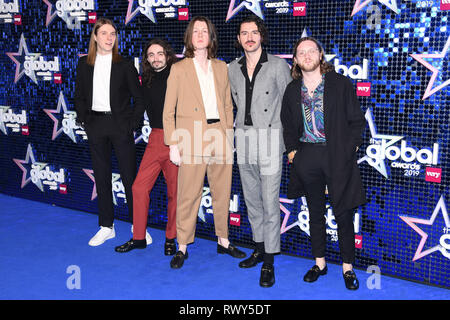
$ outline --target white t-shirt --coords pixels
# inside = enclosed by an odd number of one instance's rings
[[[112,54],[102,55],[97,54],[94,67],[93,86],[92,110],[97,111],[111,111],[110,100],[110,80],[112,60]]]
[[[206,74],[198,63],[195,58],[193,59],[195,67],[198,80],[199,80],[202,96],[206,117],[206,119],[219,119],[219,115],[217,107],[216,91],[215,90],[214,76],[211,64],[211,60],[208,60],[208,71]]]

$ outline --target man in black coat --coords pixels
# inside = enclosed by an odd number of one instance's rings
[[[343,265],[343,275],[347,289],[357,289],[359,284],[352,267],[355,255],[355,238],[353,222],[353,214],[355,208],[366,203],[366,198],[356,160],[356,152],[362,141],[362,134],[365,127],[365,120],[354,89],[350,80],[334,71],[333,66],[325,61],[323,49],[315,38],[305,37],[299,40],[294,47],[292,74],[294,79],[287,87],[284,95],[281,113],[281,119],[284,129],[283,134],[289,161],[292,164],[288,189],[288,198],[306,197],[309,210],[312,251],[316,264],[304,275],[304,282],[315,282],[319,276],[327,273],[325,258],[326,238],[325,215],[325,193],[327,189],[338,227],[338,239]]]
[[[132,185],[136,175],[136,156],[133,131],[140,123],[145,107],[143,103],[143,97],[136,68],[131,62],[121,57],[118,52],[118,45],[117,30],[113,22],[107,19],[102,18],[97,20],[91,34],[88,55],[79,59],[76,72],[75,97],[75,107],[77,114],[77,121],[83,125],[88,137],[98,197],[99,215],[99,223],[100,229],[88,244],[92,246],[99,246],[107,240],[116,237],[113,223],[114,215],[112,192],[112,166],[111,162],[112,148],[114,148],[118,163],[122,182],[124,186],[130,219],[133,211]],[[131,96],[134,100],[135,108],[130,107]]]

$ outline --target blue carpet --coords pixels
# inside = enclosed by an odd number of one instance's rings
[[[284,255],[275,256],[276,284],[271,288],[260,288],[259,283],[260,266],[250,269],[239,269],[238,260],[225,255],[217,255],[215,242],[197,238],[194,244],[188,247],[189,257],[182,269],[172,270],[169,265],[171,257],[164,256],[163,249],[165,235],[163,230],[148,228],[154,242],[144,250],[134,250],[128,253],[120,254],[114,251],[115,246],[122,244],[131,238],[130,223],[115,220],[116,237],[97,247],[88,247],[88,240],[98,231],[96,215],[4,195],[0,195],[1,210],[0,235],[0,299],[33,299],[84,300],[99,299],[218,300],[306,300],[314,299],[342,300],[408,300],[412,299],[431,300],[450,300],[450,290],[425,285],[381,275],[381,289],[369,289],[366,282],[371,275],[363,270],[355,270],[360,282],[360,290],[350,291],[345,288],[341,273],[341,265],[328,264],[328,274],[312,284],[302,281],[303,274],[313,265],[312,260]],[[77,266],[80,289],[69,289],[67,284],[76,275],[69,266]],[[252,250],[244,248],[245,253],[250,254]]]

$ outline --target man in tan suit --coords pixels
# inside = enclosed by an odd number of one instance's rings
[[[233,157],[233,111],[227,67],[225,63],[215,58],[218,44],[214,26],[208,18],[199,16],[191,20],[184,35],[185,53],[186,58],[173,65],[168,80],[163,116],[164,138],[166,144],[170,146],[170,160],[179,166],[177,200],[177,239],[179,247],[171,262],[171,268],[181,268],[188,256],[187,245],[194,241],[195,230],[198,211],[201,199],[205,173],[207,174],[212,197],[215,229],[218,238],[217,253],[226,253],[237,258],[242,258],[246,255],[228,241],[228,213],[231,188]]]

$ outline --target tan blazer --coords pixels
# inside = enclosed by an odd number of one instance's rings
[[[197,77],[195,66],[192,58],[186,58],[172,65],[170,74],[168,78],[163,115],[164,140],[167,145],[171,145],[185,143],[186,135],[188,132],[191,138],[190,148],[186,148],[186,143],[181,153],[185,155],[201,156],[204,155],[203,150],[208,141],[199,142],[198,139],[202,139],[206,130],[210,127],[207,123],[199,81]],[[225,62],[215,59],[211,59],[211,64],[213,71],[217,105],[220,121],[220,126],[223,130],[224,138],[226,137],[225,133],[228,132],[228,139],[223,139],[233,146],[233,108],[228,77],[228,69]],[[198,143],[202,143],[202,147],[198,149]],[[197,148],[193,146],[196,138]]]

